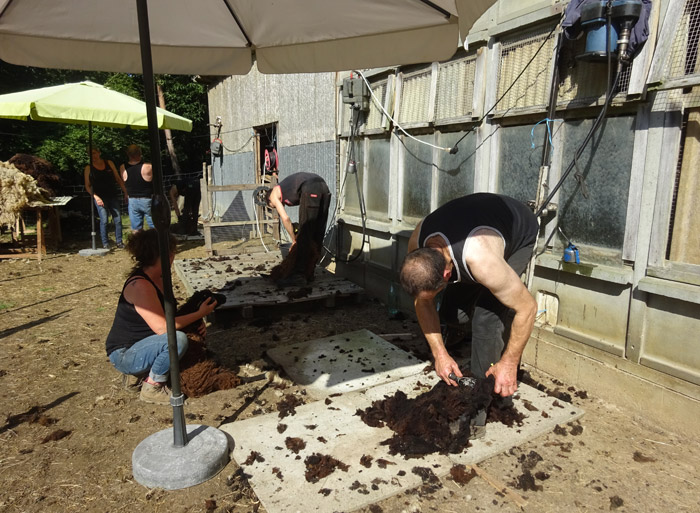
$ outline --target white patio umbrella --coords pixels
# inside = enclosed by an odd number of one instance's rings
[[[333,71],[445,60],[454,54],[461,34],[466,35],[473,24],[496,0],[155,0],[148,0],[153,68],[156,73],[214,75],[246,74],[255,58],[262,73],[288,73]],[[127,72],[142,72],[137,19],[136,2],[107,0],[0,0],[0,59],[25,66]]]
[[[152,153],[155,191],[162,191],[162,166],[160,158],[153,73],[216,75],[246,74],[255,59],[262,73],[293,73],[335,71],[445,60],[452,56],[471,26],[497,0],[147,0],[122,1],[106,0],[0,0],[0,59],[14,64],[39,67],[143,73]],[[188,443],[184,417],[175,334],[174,303],[167,246],[169,211],[166,198],[161,194],[153,198],[153,217],[159,237],[164,285],[165,309],[171,367],[174,448],[184,448]],[[162,431],[148,438],[137,449],[153,438],[149,454],[158,454],[160,462],[174,454],[162,445]],[[201,482],[215,474],[214,468],[222,462],[218,454],[211,468],[201,469]],[[160,475],[158,479],[144,485],[168,487],[172,476]],[[203,437],[197,436],[194,445],[201,444]],[[141,477],[150,469],[139,468]]]

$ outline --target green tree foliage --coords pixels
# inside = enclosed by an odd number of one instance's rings
[[[66,184],[82,184],[83,170],[88,161],[88,126],[0,119],[0,160],[6,161],[16,153],[25,153],[39,156],[51,162]],[[177,75],[162,75],[155,78],[163,86],[167,110],[193,120],[193,129],[190,133],[173,131],[173,139],[182,170],[187,173],[201,170],[202,162],[207,159],[209,137],[206,86],[193,82],[192,77]],[[144,87],[141,75],[115,73],[44,69],[11,65],[0,61],[0,94],[87,80],[102,84],[111,89],[144,100]],[[152,160],[147,130],[118,129],[94,126],[93,131],[93,141],[101,150],[104,157],[114,161],[117,166],[126,161],[125,148],[132,143],[141,145],[146,160]],[[164,174],[172,173],[164,135],[160,132],[160,148]]]

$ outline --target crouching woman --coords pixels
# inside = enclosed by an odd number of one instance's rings
[[[146,402],[158,404],[169,404],[170,391],[166,385],[170,367],[166,322],[164,310],[163,280],[158,243],[158,234],[156,230],[142,230],[131,235],[126,247],[136,264],[126,280],[121,293],[112,327],[106,341],[106,349],[108,357],[117,370],[123,373],[138,376],[148,373],[141,387],[140,399]],[[207,298],[195,312],[175,317],[178,358],[182,358],[187,349],[187,337],[181,329],[211,313],[217,305],[213,298]],[[170,234],[169,241],[170,264],[172,264],[176,248],[176,239]],[[204,337],[206,329],[203,321],[199,326],[199,333]]]

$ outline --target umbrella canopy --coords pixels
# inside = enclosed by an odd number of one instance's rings
[[[446,60],[458,49],[460,31],[464,38],[472,25],[495,0],[196,0],[149,0],[148,4],[153,71],[157,73],[215,75],[245,74],[249,71],[254,57],[262,73],[288,73],[334,71]],[[0,59],[19,65],[71,69],[129,72],[142,72],[136,2],[107,0],[73,0],[66,2],[51,0],[0,0]]]
[[[0,117],[23,120],[29,119],[41,121],[84,124],[91,123],[97,125],[122,128],[127,126],[143,129],[148,128],[146,104],[142,101],[89,81],[78,82],[0,95]],[[192,130],[192,122],[185,118],[156,107],[158,128],[188,131]]]

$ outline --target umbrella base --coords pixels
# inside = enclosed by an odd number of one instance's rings
[[[109,253],[109,249],[104,248],[94,249],[89,248],[87,249],[83,249],[78,252],[82,256],[103,256]]]
[[[228,440],[226,434],[213,427],[201,425],[187,425],[186,429],[189,442],[183,447],[174,447],[173,428],[166,429],[149,436],[138,445],[132,454],[132,470],[134,478],[142,485],[151,488],[160,488],[171,490],[181,489],[199,484],[213,477],[226,466],[229,460]]]

